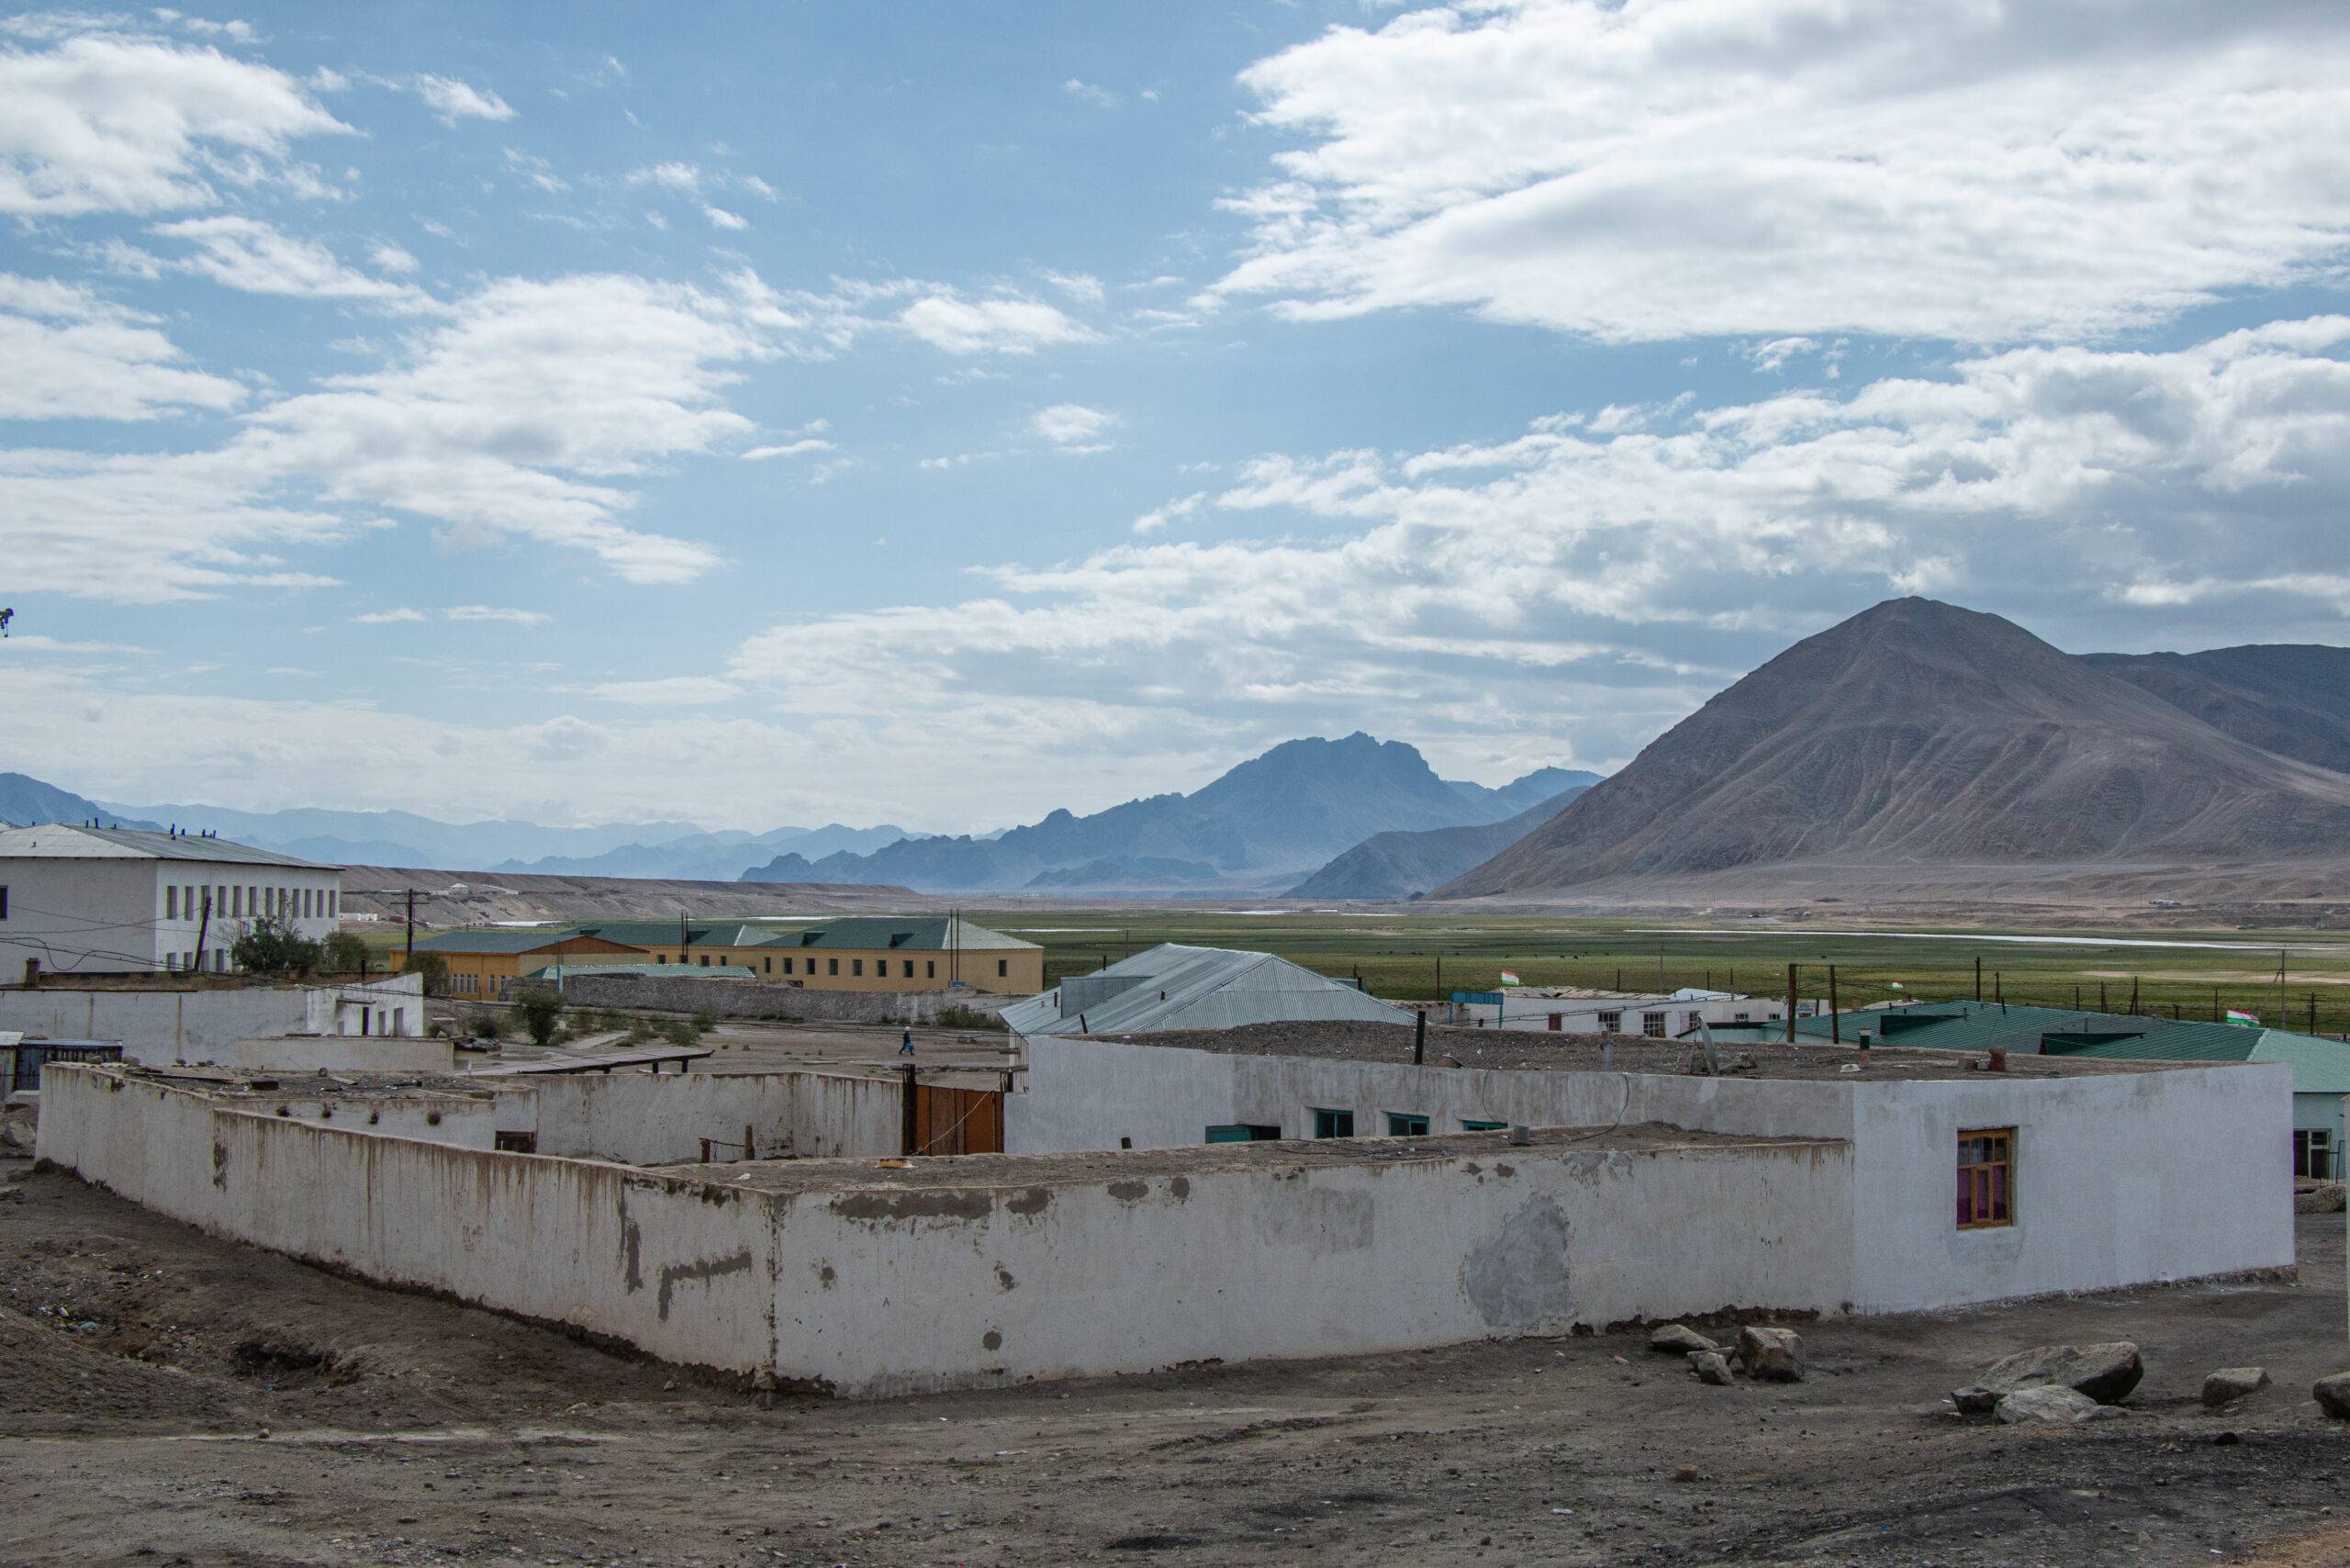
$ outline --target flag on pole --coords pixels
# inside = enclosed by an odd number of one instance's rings
[[[2259,1027],[2262,1022],[2257,1015],[2236,1009],[2231,1008],[2226,1010],[2226,1020],[2227,1024]]]
[[[1505,985],[1515,986],[1522,983],[1519,977],[1514,972],[1503,969],[1500,972],[1500,982]]]

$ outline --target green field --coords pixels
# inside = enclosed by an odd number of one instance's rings
[[[1825,995],[1831,964],[1842,1007],[1892,1000],[1973,997],[1979,958],[1984,997],[2040,1005],[2099,1007],[2124,1012],[2135,995],[2139,1013],[2207,1019],[2233,1007],[2278,1024],[2277,954],[2286,949],[2286,1027],[2350,1032],[2350,932],[2032,932],[2014,928],[1944,934],[1879,931],[1857,935],[1774,924],[1756,929],[1695,929],[1706,922],[1566,920],[1525,916],[1384,918],[1320,913],[1094,913],[1056,911],[1028,922],[981,915],[990,925],[1046,946],[1047,980],[1091,970],[1162,941],[1265,950],[1331,976],[1362,975],[1372,993],[1400,1000],[1438,998],[1454,990],[1494,991],[1502,969],[1514,970],[1525,984],[1669,991],[1690,985],[1780,994],[1794,963],[1803,996]]]

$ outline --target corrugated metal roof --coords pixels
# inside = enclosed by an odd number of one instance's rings
[[[550,964],[531,971],[526,979],[553,980],[559,974],[564,979],[613,975],[663,979],[755,979],[756,970],[743,965],[659,965],[633,962],[597,964]]]
[[[1007,1007],[1002,1014],[1008,1028],[1020,1035],[1126,1034],[1184,1029],[1218,1029],[1250,1024],[1305,1020],[1350,1020],[1400,1024],[1410,1022],[1411,1014],[1270,954],[1165,944],[1091,975],[1071,978],[1060,988]]]
[[[840,919],[819,926],[779,935],[776,940],[786,946],[839,949],[946,951],[950,946],[974,950],[1001,949],[1033,949],[1038,946],[957,919],[946,917],[902,917],[871,916]]]
[[[414,945],[417,951],[496,955],[532,953],[546,950],[593,934],[572,930],[522,932],[471,929],[439,933],[418,938]],[[623,943],[611,944],[625,950],[637,950]],[[610,944],[613,939],[606,937],[599,939]]]
[[[177,834],[143,830],[76,827],[59,823],[20,828],[0,828],[0,857],[116,859],[152,859],[340,871],[340,868],[217,838]]]

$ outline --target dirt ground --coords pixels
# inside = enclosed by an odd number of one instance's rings
[[[2327,1422],[2307,1394],[2314,1378],[2347,1366],[2341,1215],[2301,1217],[2302,1282],[2155,1288],[1953,1313],[1803,1324],[1813,1372],[1798,1385],[1705,1387],[1632,1332],[1313,1362],[1223,1366],[881,1404],[757,1399],[704,1378],[449,1302],[384,1291],[194,1231],[18,1159],[0,1165],[0,1450],[9,1506],[0,1519],[0,1563],[534,1563],[839,1565],[1320,1562],[1864,1564],[2350,1562],[2350,1424]],[[2125,1338],[2141,1345],[2149,1371],[2125,1417],[2063,1430],[2013,1428],[1955,1414],[1942,1396],[1999,1354],[2044,1342]],[[2206,1370],[2262,1363],[2274,1385],[2216,1415],[2197,1399]]]

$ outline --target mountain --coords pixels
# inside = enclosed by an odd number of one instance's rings
[[[738,831],[688,835],[651,844],[632,843],[590,857],[548,857],[526,863],[514,859],[488,868],[498,873],[734,881],[747,869],[767,864],[781,847],[802,857],[875,850],[908,837],[919,837],[891,823],[861,830],[833,823],[816,831],[789,826],[756,835]]]
[[[704,834],[703,828],[681,821],[555,829],[523,821],[490,821],[453,825],[406,812],[350,812],[306,808],[260,813],[195,804],[140,806],[107,803],[108,810],[211,831],[236,842],[334,863],[482,868],[514,859],[558,856],[596,856],[632,843],[654,844]]]
[[[1523,780],[1479,803],[1438,778],[1416,748],[1358,733],[1335,741],[1316,737],[1289,742],[1237,766],[1192,795],[1167,794],[1136,800],[1082,818],[1064,809],[990,840],[963,837],[901,841],[867,856],[839,854],[813,859],[790,852],[744,876],[744,880],[893,883],[925,889],[1104,888],[1275,886],[1317,867],[1376,832],[1421,830],[1485,823],[1511,814],[1506,804]]]
[[[2086,662],[2162,699],[2247,745],[2335,771],[2350,772],[2350,649],[2310,644],[2254,644],[2190,654],[2161,653],[2139,655],[2099,654],[2082,655]]]
[[[1483,863],[1551,819],[1592,785],[1578,782],[1533,807],[1498,823],[1410,832],[1390,832],[1375,834],[1334,859],[1283,896],[1309,900],[1375,900],[1416,897]]]
[[[56,823],[77,823],[96,820],[102,826],[158,830],[166,824],[133,818],[28,776],[11,772],[0,774],[0,822],[19,825]]]
[[[1492,813],[1482,821],[1496,822],[1557,799],[1564,791],[1598,783],[1604,776],[1592,772],[1545,767],[1496,790],[1469,781],[1445,780],[1446,785],[1479,809]]]
[[[2183,861],[2340,855],[2350,841],[2350,778],[2257,749],[2088,661],[2067,655],[2005,620],[1918,598],[1886,602],[1796,644],[1714,698],[1540,828],[1434,893],[1443,899],[1532,893],[1621,879],[1716,872],[1766,864],[1861,866]]]

